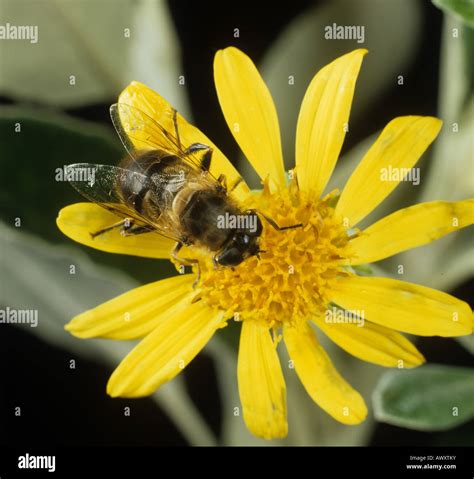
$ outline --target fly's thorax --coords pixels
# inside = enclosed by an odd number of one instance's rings
[[[205,188],[199,189],[192,189],[190,184],[190,188],[183,189],[179,196],[183,198],[186,196],[186,202],[182,202],[179,213],[181,225],[183,229],[193,240],[195,246],[203,246],[214,252],[219,251],[232,236],[235,230],[221,226],[219,219],[228,216],[235,216],[240,214],[239,210],[228,197],[225,192],[217,191]],[[180,200],[177,196],[176,201]]]

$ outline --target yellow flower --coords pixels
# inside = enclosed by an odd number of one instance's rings
[[[242,322],[237,370],[244,419],[252,434],[269,439],[287,435],[285,382],[276,349],[282,337],[296,372],[311,398],[332,417],[345,424],[359,424],[368,414],[363,398],[342,378],[319,343],[313,325],[317,327],[343,349],[362,360],[388,367],[414,367],[425,362],[420,352],[398,331],[424,336],[460,336],[472,333],[472,311],[466,303],[440,291],[398,280],[358,275],[355,266],[374,262],[427,243],[474,222],[474,200],[422,203],[397,211],[360,232],[355,226],[389,195],[398,182],[381,180],[381,168],[411,169],[442,128],[439,118],[410,116],[396,118],[387,125],[349,179],[340,196],[335,192],[321,197],[337,161],[343,143],[357,76],[366,50],[356,50],[333,61],[316,74],[303,98],[296,134],[296,167],[288,182],[283,164],[277,115],[270,93],[251,60],[235,47],[217,51],[214,64],[215,85],[224,116],[238,144],[262,180],[264,190],[252,193],[243,182],[234,193],[243,206],[256,208],[282,225],[302,223],[303,227],[279,232],[265,224],[261,240],[261,260],[253,256],[234,268],[214,268],[209,254],[189,246],[185,254],[200,259],[202,274],[198,287],[193,289],[194,274],[181,275],[142,286],[74,318],[65,328],[79,338],[102,337],[116,339],[144,338],[124,359],[108,381],[107,392],[112,396],[135,397],[148,395],[176,375],[193,359],[217,331],[232,317]],[[91,239],[90,233],[115,223],[118,217],[94,204],[80,203],[63,208],[56,222],[64,234],[83,244],[109,252],[168,259],[174,243],[153,233],[124,237],[115,229]],[[118,101],[137,107],[170,129],[170,105],[154,91],[134,81],[122,93]],[[211,172],[225,174],[229,185],[239,178],[238,172],[205,135],[178,115],[178,125],[183,145],[199,142],[215,148]],[[327,312],[356,312],[365,322],[338,322]],[[144,147],[141,135],[151,132],[135,132],[135,146]]]

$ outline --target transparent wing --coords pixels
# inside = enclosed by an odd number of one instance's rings
[[[133,159],[137,159],[140,154],[147,149],[157,149],[164,150],[173,155],[177,156],[187,164],[201,173],[201,161],[199,157],[196,153],[191,153],[185,150],[189,145],[182,145],[175,131],[173,119],[173,110],[161,112],[162,121],[166,122],[166,126],[159,123],[138,108],[122,103],[115,103],[110,108],[110,115],[115,128],[125,148]],[[205,172],[205,176],[211,181],[218,182],[210,172]]]
[[[70,184],[85,198],[112,212],[122,218],[132,218],[141,226],[147,226],[153,231],[174,240],[179,241],[179,235],[174,233],[173,226],[167,219],[163,218],[164,221],[154,221],[140,214],[126,203],[128,198],[122,198],[118,185],[124,183],[130,186],[130,195],[134,196],[145,188],[153,188],[153,181],[146,175],[115,166],[83,163],[68,165],[67,170],[67,177]]]

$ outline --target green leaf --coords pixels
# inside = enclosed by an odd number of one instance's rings
[[[66,181],[57,181],[58,170],[69,164],[78,163],[117,164],[126,153],[112,129],[45,110],[32,111],[13,107],[0,108],[0,136],[3,140],[0,146],[0,167],[2,171],[0,178],[0,219],[10,226],[15,226],[48,240],[71,245],[76,244],[60,232],[56,225],[56,218],[60,209],[69,204],[85,201]],[[121,255],[115,255],[80,246],[83,251],[99,262],[123,269],[142,281],[154,281],[175,271],[169,262]],[[17,218],[22,222],[17,225]]]
[[[0,108],[0,135],[3,141],[0,147],[0,165],[2,172],[0,179],[0,217],[8,224],[13,226],[17,217],[21,219],[21,226],[48,239],[55,240],[64,239],[55,225],[55,219],[60,208],[70,203],[83,200],[66,181],[58,181],[57,172],[66,165],[74,163],[84,163],[113,164],[119,161],[124,151],[112,130],[62,115],[39,110],[35,112],[13,107]]]
[[[474,26],[474,2],[471,0],[432,0],[433,4],[442,10],[446,13],[450,14],[464,21],[469,25]]]
[[[394,370],[386,372],[381,379],[373,393],[373,400],[375,417],[380,421],[406,428],[426,431],[447,430],[474,418],[474,369],[439,365],[426,365],[414,370]]]

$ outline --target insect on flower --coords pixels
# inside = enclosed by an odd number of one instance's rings
[[[426,359],[402,333],[447,337],[469,335],[473,329],[473,313],[468,304],[446,293],[397,279],[361,275],[359,267],[423,245],[474,223],[474,200],[423,202],[397,211],[362,230],[356,226],[396,188],[397,181],[382,181],[381,168],[411,169],[440,131],[441,121],[435,117],[405,116],[391,120],[362,159],[340,194],[336,191],[324,193],[342,147],[357,78],[366,50],[358,49],[335,60],[315,75],[303,99],[297,124],[294,174],[288,179],[284,171],[277,114],[270,93],[252,61],[243,52],[231,47],[217,52],[214,63],[214,77],[220,105],[236,141],[262,180],[263,190],[251,191],[230,162],[203,133],[185,120],[158,93],[134,81],[122,93],[113,111],[114,123],[131,157],[120,168],[96,167],[96,186],[75,185],[85,196],[100,204],[80,203],[62,208],[56,223],[73,240],[104,251],[155,258],[172,258],[173,250],[193,265],[193,272],[141,286],[75,317],[65,328],[79,338],[142,339],[113,372],[106,389],[112,397],[138,397],[151,394],[181,371],[231,317],[242,323],[236,374],[244,419],[252,434],[269,439],[287,435],[285,380],[277,349],[284,342],[294,367],[287,374],[297,374],[310,397],[335,420],[350,426],[364,421],[368,411],[362,396],[339,374],[317,338],[321,332],[346,351],[359,359],[387,367],[417,367]],[[224,213],[240,214],[259,223],[253,232],[236,225],[232,231],[217,232],[213,222]],[[332,321],[340,312],[356,317],[357,321]],[[200,194],[209,195],[196,207]]]
[[[170,132],[142,111],[130,105],[117,103],[110,108],[112,121],[121,140],[129,155],[119,166],[80,164],[69,165],[68,170],[72,179],[71,184],[87,199],[100,205],[123,219],[90,234],[93,239],[117,227],[123,236],[135,235],[154,232],[176,241],[172,256],[180,265],[197,265],[196,284],[199,280],[199,260],[182,257],[177,256],[182,247],[194,245],[214,252],[213,261],[216,266],[236,266],[252,255],[259,257],[260,249],[258,243],[263,227],[259,216],[263,217],[269,225],[280,231],[303,226],[298,224],[281,227],[274,220],[254,209],[242,211],[237,201],[229,195],[243,179],[239,177],[228,192],[225,174],[220,174],[216,179],[210,172],[213,150],[210,146],[200,143],[194,143],[185,148],[181,143],[176,110],[170,109],[161,114],[172,118],[174,132]],[[132,142],[139,135],[145,136],[148,150],[138,151]],[[224,217],[238,219],[234,227],[219,227]],[[83,170],[90,172],[92,181],[82,175]],[[128,118],[124,124],[121,118]]]

